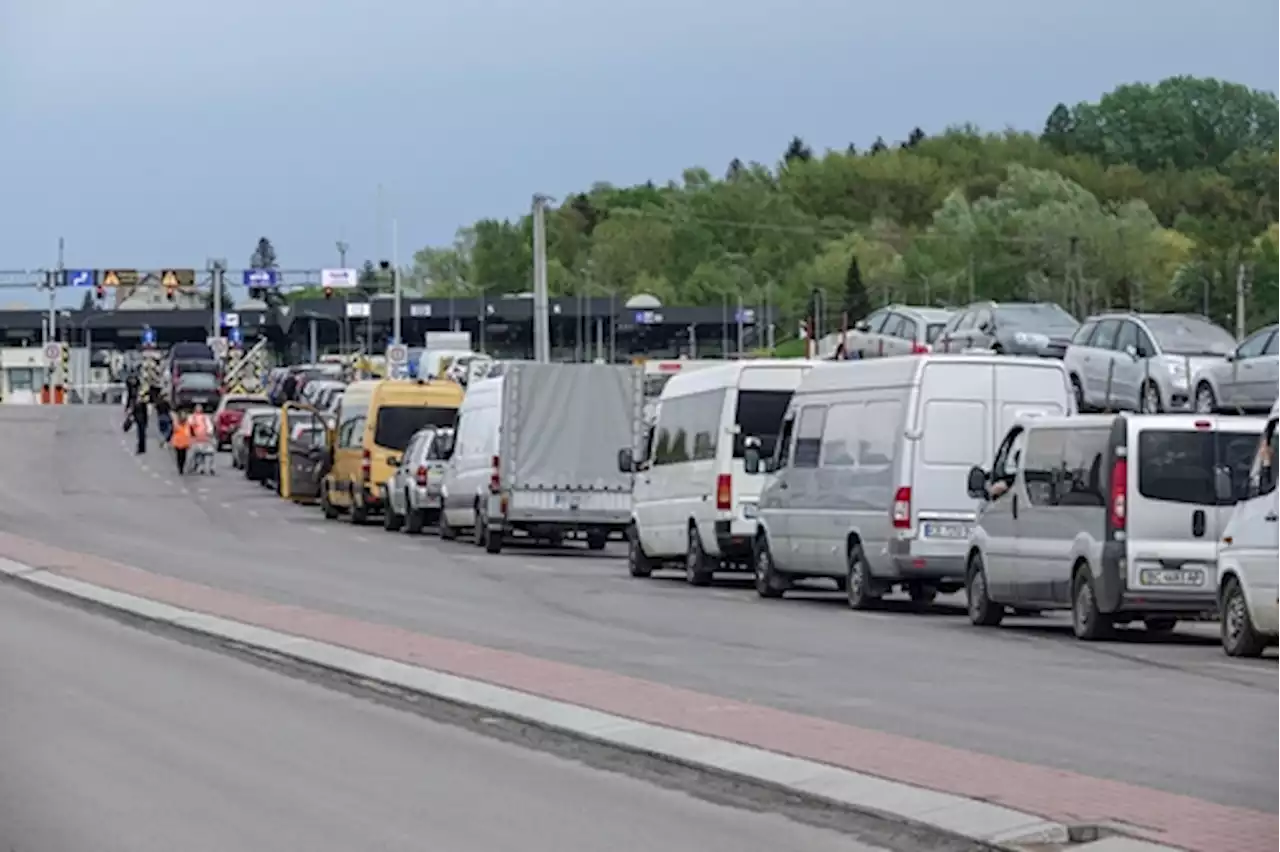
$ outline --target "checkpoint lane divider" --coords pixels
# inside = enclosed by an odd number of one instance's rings
[[[291,661],[338,675],[354,686],[448,702],[628,752],[671,762],[728,778],[755,783],[812,801],[934,836],[944,847],[948,841],[966,841],[985,849],[1021,852],[1177,852],[1181,849],[1091,826],[1071,826],[980,800],[944,793],[766,749],[642,721],[312,639],[165,603],[61,575],[0,557],[0,576],[33,586],[36,590],[193,634],[277,660]]]

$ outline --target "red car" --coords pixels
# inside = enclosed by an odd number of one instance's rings
[[[260,395],[224,395],[213,417],[217,448],[221,450],[230,446],[232,434],[239,425],[245,411],[250,408],[268,406],[267,397]]]

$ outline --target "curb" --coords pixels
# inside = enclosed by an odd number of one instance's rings
[[[346,676],[367,687],[398,690],[494,714],[595,743],[774,788],[796,796],[1008,852],[1181,852],[1177,848],[1113,834],[1092,826],[1073,827],[994,804],[935,791],[703,735],[684,732],[344,648],[177,607],[75,580],[6,559],[0,559],[0,575],[41,590],[151,622]]]

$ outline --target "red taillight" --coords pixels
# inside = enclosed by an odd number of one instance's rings
[[[717,477],[716,490],[716,510],[727,511],[732,509],[732,482],[730,474],[721,474]]]
[[[489,487],[491,493],[499,493],[501,489],[500,474],[500,457],[496,455],[491,458],[491,473]]]
[[[415,479],[418,486],[425,487],[428,482],[428,467],[420,465],[417,469],[415,475]]]
[[[931,348],[928,344],[916,342],[912,347],[912,354],[928,354],[931,352]]]
[[[1123,459],[1116,459],[1112,467],[1111,476],[1109,509],[1110,513],[1110,522],[1114,530],[1121,531],[1125,529],[1126,519],[1127,485],[1127,461]]]
[[[909,529],[911,525],[911,489],[908,485],[897,489],[895,493],[892,509],[892,524],[895,529]]]
[[[1211,430],[1213,425],[1211,421],[1205,420],[1198,420],[1194,422],[1194,427],[1198,430]]]
[[[365,449],[362,454],[361,467],[362,479],[366,482],[370,480],[372,463],[370,450]]]

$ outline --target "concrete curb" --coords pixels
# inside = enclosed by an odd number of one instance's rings
[[[357,679],[470,707],[607,745],[770,786],[853,810],[966,839],[999,850],[1046,852],[1068,847],[1075,852],[1179,852],[1171,847],[1120,836],[1076,837],[1065,825],[1030,814],[976,800],[938,792],[732,742],[655,725],[379,657],[158,602],[71,579],[46,570],[0,558],[1,575],[65,596],[154,622],[347,675]]]

